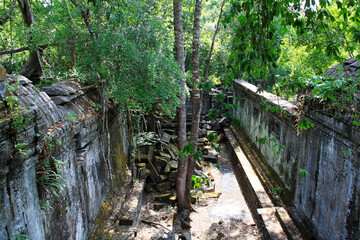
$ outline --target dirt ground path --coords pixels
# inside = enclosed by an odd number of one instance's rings
[[[204,167],[202,172],[212,176],[213,181],[211,186],[215,186],[215,194],[210,193],[203,196],[193,206],[196,211],[191,214],[191,239],[209,240],[212,239],[247,239],[256,240],[262,238],[248,208],[234,174],[229,156],[224,149],[219,155],[218,164],[220,165],[219,170],[215,165],[211,164]],[[167,239],[167,234],[172,230],[171,221],[172,217],[176,210],[171,204],[154,211],[154,202],[151,195],[145,193],[140,219],[162,225],[152,226],[144,223],[140,223],[139,230],[136,239]],[[214,197],[221,193],[219,197]]]
[[[194,205],[196,212],[191,214],[192,224],[191,234],[193,239],[214,239],[218,236],[218,239],[260,239],[260,235],[243,196],[235,176],[231,162],[228,154],[224,149],[219,155],[218,164],[220,164],[220,169],[210,165],[208,168],[214,178],[215,192],[221,194],[219,198],[206,198],[198,204]]]

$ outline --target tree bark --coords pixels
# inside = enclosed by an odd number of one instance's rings
[[[42,53],[38,48],[30,52],[28,60],[22,68],[19,73],[20,74],[28,78],[33,81],[34,85],[40,82],[40,79],[43,73],[42,63],[40,58]],[[24,23],[27,27],[31,27],[33,23],[33,14],[31,6],[28,0],[18,0],[19,6],[22,13]],[[30,43],[34,40],[30,36],[29,45],[33,45]],[[31,49],[30,46],[29,49]]]
[[[32,25],[33,21],[33,14],[31,6],[28,1],[29,0],[18,0],[19,6],[22,13],[23,19],[26,26],[29,27]]]
[[[193,39],[193,46],[192,69],[192,114],[191,137],[191,141],[194,147],[193,153],[197,152],[198,134],[199,130],[199,126],[202,104],[200,90],[198,87],[198,83],[200,82],[199,65],[200,36],[200,27],[202,4],[202,0],[196,0],[194,16]],[[187,203],[190,208],[191,202],[191,196],[190,191],[192,187],[192,180],[191,180],[194,170],[194,166],[195,164],[193,156],[190,156],[189,159],[187,175],[187,193],[188,191],[187,199]]]
[[[183,35],[182,12],[182,0],[173,0],[174,22],[175,47],[176,59],[182,74],[179,83],[181,87],[180,97],[180,103],[178,109],[178,134],[179,148],[182,149],[186,144],[186,119],[185,96],[185,66],[184,43]],[[188,163],[188,157],[184,155],[184,158],[179,162],[178,175],[176,185],[177,200],[177,204],[179,216],[181,216],[184,211],[187,207],[186,198],[186,179]]]

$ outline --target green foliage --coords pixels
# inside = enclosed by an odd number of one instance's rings
[[[265,136],[264,137],[257,139],[257,143],[258,142],[261,144],[266,144],[268,143],[275,142],[277,141],[275,137]]]
[[[278,143],[278,141],[275,137],[265,136],[261,138],[259,138],[258,137],[257,142],[263,145],[266,144],[273,143],[272,150],[272,152],[278,155],[279,156],[281,152],[282,151],[286,149],[286,146],[282,144]]]
[[[212,146],[215,151],[219,153],[223,150],[219,145],[214,145]]]
[[[201,151],[198,150],[198,151],[193,154],[193,157],[195,161],[200,161],[203,155]]]
[[[221,170],[222,166],[219,164],[214,164],[214,165],[217,169]]]
[[[358,127],[360,126],[360,122],[356,121],[352,121],[352,124]]]
[[[211,120],[216,120],[219,115],[219,111],[213,108],[211,108],[208,113],[209,116]]]
[[[210,133],[205,137],[208,139],[209,143],[210,142],[214,144],[217,142],[218,135],[216,133],[212,132]]]
[[[77,115],[73,113],[68,113],[68,118],[67,116],[68,121],[69,121],[73,123],[75,123],[77,120]]]
[[[301,178],[305,178],[306,176],[311,175],[305,170],[300,168],[299,171],[299,175],[300,173]]]
[[[300,131],[305,130],[306,130],[315,126],[316,125],[312,122],[311,121],[309,118],[303,118],[299,120],[298,124],[298,128]]]
[[[22,149],[28,145],[27,143],[15,143],[14,148],[15,146],[16,151],[20,154],[25,155],[29,152],[26,150],[24,150]]]
[[[232,124],[236,127],[238,128],[242,126],[243,124],[243,123],[240,119],[234,118],[232,120]]]
[[[191,141],[190,143],[188,143],[183,147],[184,148],[180,150],[179,153],[180,159],[179,157],[180,162],[184,157],[186,155],[191,155],[194,149],[194,145]]]
[[[17,112],[15,112],[12,117],[12,121],[11,124],[16,133],[20,133],[29,123],[29,119],[24,117],[23,112],[19,111]]]
[[[273,112],[278,112],[284,115],[288,115],[288,113],[284,108],[283,110],[280,106],[272,105],[268,104],[271,103],[267,100],[263,101],[260,104],[263,110],[272,112],[275,113]]]
[[[201,82],[198,83],[198,88],[204,90],[202,91],[208,92],[212,90],[210,89],[212,89],[214,85],[213,83],[208,81],[208,82],[203,83]]]
[[[342,152],[344,155],[349,157],[349,155],[350,157],[352,153],[346,150],[342,150]]]
[[[215,100],[219,102],[223,102],[225,99],[225,95],[223,94],[219,94],[215,95]]]
[[[21,240],[30,239],[30,237],[28,235],[24,234],[16,234],[12,235],[8,238],[10,239],[17,240]]]
[[[282,187],[276,187],[272,189],[272,191],[275,195],[276,194],[282,191],[283,190]]]
[[[10,110],[15,110],[16,107],[18,107],[18,98],[14,96],[6,96],[3,100],[5,101],[7,106],[8,106]]]
[[[231,78],[237,78],[242,77],[255,83],[262,82],[263,85],[273,87],[273,92],[283,97],[290,98],[295,95],[294,86],[300,84],[299,81],[306,81],[314,75],[321,75],[331,66],[338,62],[342,63],[344,59],[359,55],[360,27],[359,17],[360,13],[359,6],[352,1],[333,2],[325,1],[316,2],[295,0],[291,1],[233,1],[225,14],[224,26],[232,30],[232,53],[229,59],[229,63],[232,70]],[[324,86],[318,86],[319,94],[326,99],[336,99],[335,95]],[[333,83],[339,88],[342,83]]]
[[[47,2],[35,0],[31,4],[34,15],[34,24],[29,28],[24,26],[20,11],[14,11],[10,21],[0,27],[0,31],[5,34],[0,34],[0,51],[5,50],[27,46],[33,49],[37,46],[43,44],[48,45],[43,52],[43,65],[45,73],[43,81],[39,86],[72,77],[76,77],[87,83],[91,83],[103,81],[108,95],[118,102],[121,107],[149,110],[155,102],[165,114],[173,114],[178,102],[177,96],[179,89],[177,82],[181,75],[177,65],[173,58],[172,47],[171,16],[169,11],[165,10],[169,3],[148,1],[131,1],[127,0],[117,1],[90,1],[80,2],[85,9],[79,10],[69,1],[59,1]],[[17,71],[23,66],[27,59],[27,52],[22,52],[14,55],[6,55],[2,62],[8,70],[8,72]],[[84,24],[83,14],[87,14],[89,25]],[[9,5],[8,1],[0,2],[0,9],[5,9],[4,4]],[[12,108],[15,103],[9,100]],[[94,106],[96,112],[101,108]]]
[[[210,186],[210,182],[208,178],[203,175],[199,176],[195,175],[193,175],[191,179],[191,180],[193,183],[193,189],[196,190],[201,191],[202,189],[202,184],[206,184],[207,188],[208,187]],[[198,200],[200,197],[198,194],[197,196]]]
[[[63,190],[65,186],[59,167],[66,163],[52,157],[46,159],[42,164],[37,167],[36,176],[38,189],[42,199],[40,203],[42,210],[46,212],[48,208],[52,208],[46,201],[50,200],[49,195],[54,197],[59,198],[59,191]]]
[[[278,143],[277,143],[273,145],[272,150],[275,154],[280,155],[281,151],[286,149],[286,146]]]

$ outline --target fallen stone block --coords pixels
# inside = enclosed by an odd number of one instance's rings
[[[158,191],[160,192],[164,192],[171,189],[172,185],[170,181],[166,181],[168,182],[163,182],[156,185]]]
[[[171,141],[174,143],[177,143],[178,136],[174,135],[169,136],[171,137]]]
[[[204,197],[207,198],[219,198],[222,193],[220,192],[206,192],[208,193],[204,193]]]
[[[203,169],[203,165],[201,161],[195,161],[195,168],[198,170],[202,170]]]
[[[145,188],[148,193],[150,193],[155,191],[154,187],[148,184],[147,184]]]
[[[172,160],[171,159],[171,155],[163,152],[160,152],[160,156],[164,159],[166,159],[168,161]]]
[[[165,131],[161,139],[162,142],[169,143],[171,138],[171,137],[172,136],[167,133]]]
[[[226,136],[222,133],[218,135],[217,139],[217,143],[220,143],[224,141],[225,137]]]
[[[175,182],[177,177],[177,171],[171,171],[169,174],[169,181]]]
[[[150,162],[148,162],[147,165],[146,164],[148,170],[150,170],[150,177],[152,181],[156,182],[160,175],[159,174],[154,165]]]
[[[169,164],[170,160],[170,159],[160,156],[155,156],[154,159],[154,166],[159,167],[164,167]]]
[[[133,222],[133,219],[126,216],[123,216],[119,218],[119,225],[127,226],[131,226]]]
[[[213,155],[203,155],[203,159],[206,161],[213,163],[217,163],[218,159],[218,157]]]
[[[171,170],[177,170],[178,166],[178,161],[174,160],[171,160],[170,163]]]
[[[166,207],[166,204],[157,202],[158,203],[154,203],[153,208],[154,210],[158,210],[164,207],[165,205]]]
[[[158,182],[163,182],[167,180],[168,178],[168,176],[166,175],[160,175],[158,180],[160,181]]]
[[[203,190],[204,193],[208,193],[215,192],[215,184],[213,184],[209,187],[207,187],[204,189]]]
[[[154,199],[157,201],[165,202],[169,200],[172,195],[172,193],[170,192],[169,192],[159,195],[154,196]]]

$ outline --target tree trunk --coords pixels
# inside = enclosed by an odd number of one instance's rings
[[[186,119],[185,96],[185,66],[184,43],[183,35],[182,12],[182,0],[173,0],[174,22],[175,48],[176,56],[176,60],[182,73],[181,78],[179,81],[181,87],[180,100],[180,104],[178,110],[178,132],[179,148],[182,150],[186,143]],[[178,175],[176,184],[177,202],[178,212],[180,216],[187,207],[186,198],[186,179],[188,163],[188,157],[184,155],[184,158],[179,162]]]
[[[31,52],[30,52],[28,61],[25,64],[20,71],[19,74],[24,76],[33,81],[33,84],[38,84],[40,81],[43,71],[41,64],[41,60],[40,55],[41,55],[40,50],[36,50]]]
[[[28,60],[19,73],[20,74],[28,78],[33,81],[34,85],[40,82],[40,79],[43,73],[43,71],[41,59],[41,53],[39,49],[35,49],[35,50],[30,51],[29,58]],[[19,6],[22,13],[24,23],[27,27],[31,27],[33,23],[33,14],[31,6],[28,0],[18,0]],[[32,41],[33,41],[32,37],[30,37],[29,44],[31,46]],[[31,49],[30,47],[28,48]]]
[[[200,38],[200,22],[202,6],[202,0],[196,0],[195,10],[194,15],[193,42],[193,47],[192,70],[192,84],[193,82],[192,90],[192,114],[191,137],[191,141],[194,146],[193,153],[197,152],[198,134],[199,130],[199,126],[202,104],[200,90],[198,87],[198,83],[200,82],[199,65],[199,60]],[[187,199],[187,203],[190,208],[191,200],[191,196],[190,191],[192,187],[192,180],[191,180],[194,170],[194,166],[195,164],[193,156],[190,156],[189,159],[187,175],[187,190],[188,194]]]

